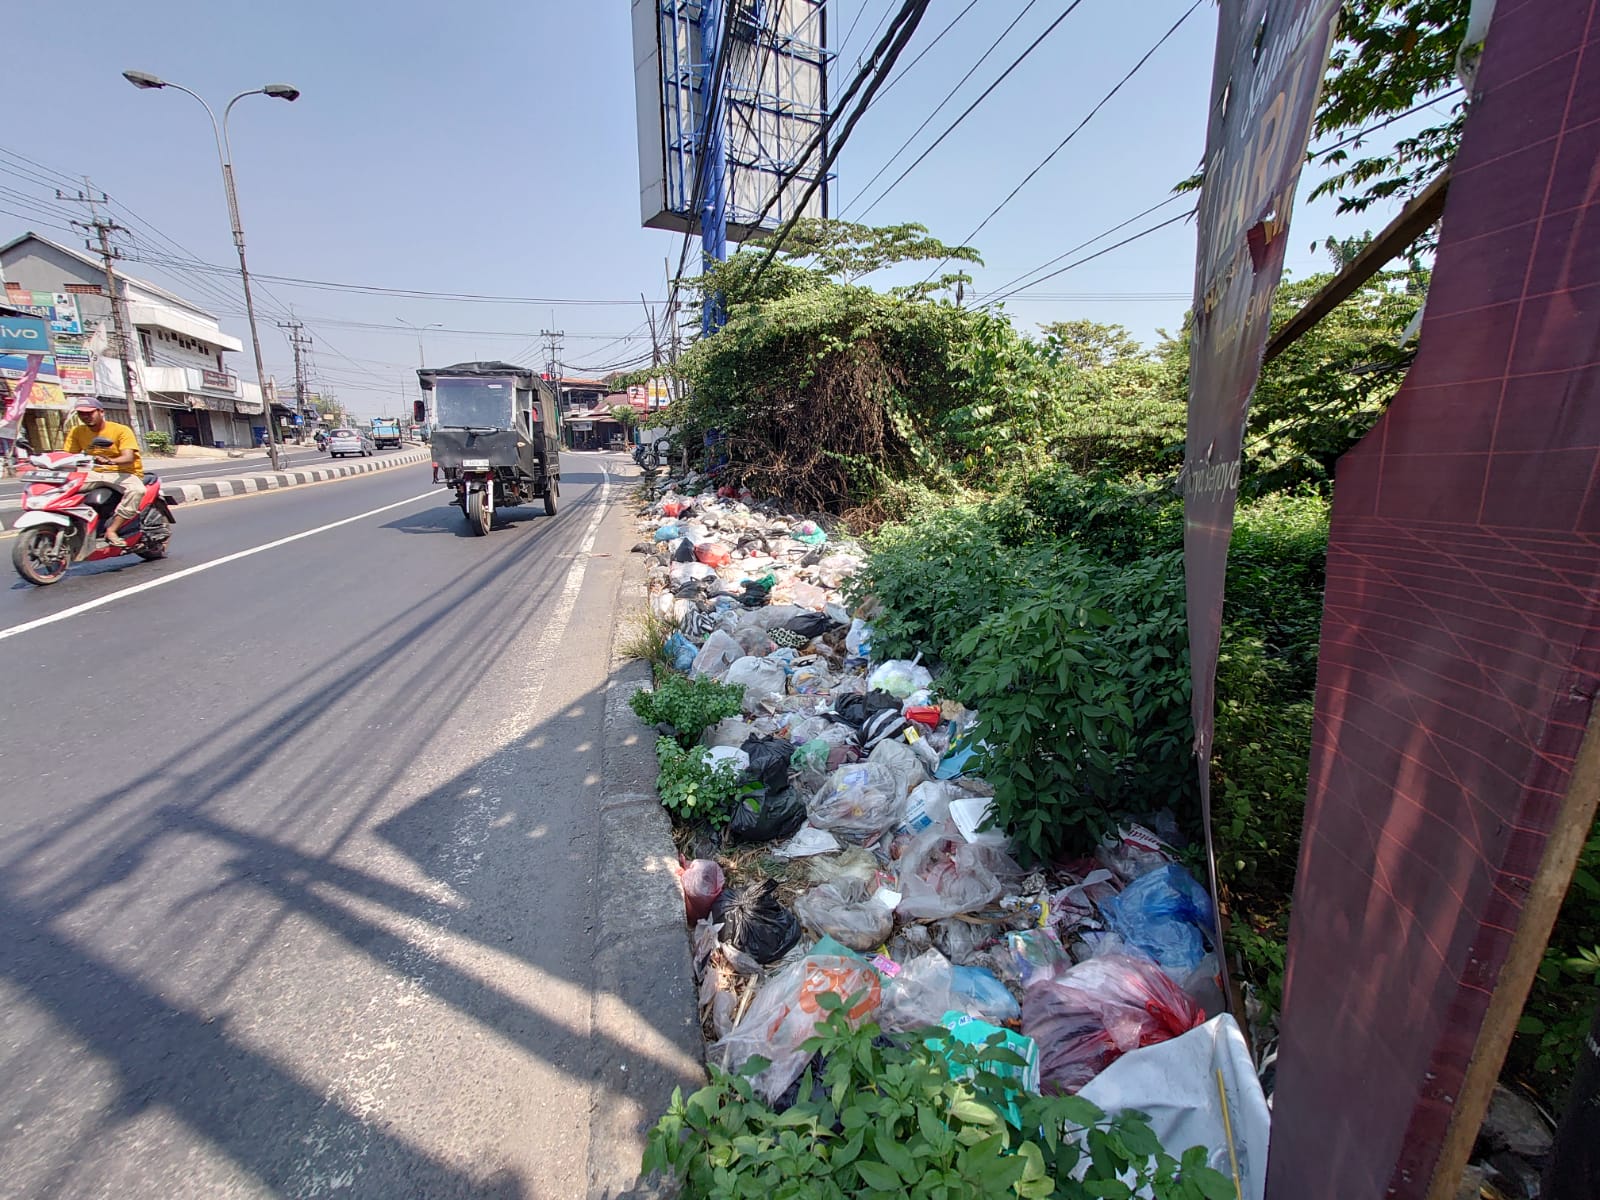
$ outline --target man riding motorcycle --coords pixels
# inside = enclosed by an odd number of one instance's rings
[[[106,476],[106,481],[120,492],[121,498],[103,535],[106,543],[123,548],[127,542],[119,535],[122,524],[139,516],[139,507],[145,488],[140,450],[135,435],[129,427],[106,419],[102,403],[95,397],[79,398],[75,406],[76,413],[82,423],[69,432],[64,449],[69,454],[92,454],[98,464],[94,470]],[[91,443],[98,438],[108,439],[112,444],[109,448],[91,449]]]

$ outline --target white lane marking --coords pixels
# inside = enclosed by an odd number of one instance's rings
[[[422,494],[224,556],[119,590],[50,615],[0,630],[0,641],[5,639],[65,620],[133,595],[166,585],[196,574],[407,505],[439,495],[438,488]]]
[[[546,672],[531,671],[492,730],[490,745],[454,799],[462,807],[442,849],[443,865],[423,911],[385,924],[406,943],[383,960],[386,978],[344,1035],[342,1060],[325,1086],[323,1108],[298,1138],[303,1149],[286,1194],[309,1200],[353,1187],[366,1168],[373,1126],[380,1124],[395,1088],[410,1075],[401,1056],[431,1029],[441,1005],[434,997],[433,979],[454,935],[453,925],[492,830],[519,765],[501,756],[533,727],[540,713]],[[604,465],[598,503],[532,654],[524,662],[551,663],[573,617],[595,540],[609,501],[610,476]],[[584,1027],[573,1028],[571,985],[551,978],[531,963],[521,967],[555,992],[542,1016],[574,1037],[588,1037],[592,1031],[592,1004]],[[355,1120],[338,1121],[341,1111]]]

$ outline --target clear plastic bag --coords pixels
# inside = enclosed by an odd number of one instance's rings
[[[868,895],[864,887],[847,881],[822,884],[795,898],[792,908],[807,928],[832,937],[850,949],[865,952],[882,945],[893,932],[894,916],[892,909]]]
[[[732,664],[745,656],[745,651],[734,638],[719,629],[708,636],[690,670],[691,678],[708,677],[719,680],[723,678]]]
[[[868,678],[869,689],[886,691],[901,701],[923,689],[929,688],[932,682],[931,672],[914,660],[891,660],[878,666]]]
[[[1129,824],[1120,827],[1117,833],[1106,838],[1097,849],[1097,858],[1105,866],[1113,871],[1123,883],[1131,882],[1171,861],[1158,836],[1140,824]]]
[[[873,748],[867,759],[867,763],[879,766],[886,770],[893,781],[895,793],[902,806],[902,812],[910,792],[929,778],[927,772],[911,747],[902,742],[885,739]]]
[[[736,660],[731,664],[723,678],[725,685],[744,687],[743,709],[747,713],[757,712],[764,701],[783,696],[786,692],[786,676],[782,666],[766,659],[746,656]]]
[[[941,781],[929,781],[918,785],[909,793],[905,821],[901,828],[904,832],[914,835],[921,833],[934,826],[943,825],[948,817],[950,801],[964,794],[952,784]]]
[[[947,825],[931,829],[913,839],[902,854],[900,864],[901,915],[911,919],[937,920],[982,908],[1000,896],[1002,888],[999,878],[985,863],[981,847],[967,842]]]
[[[1024,988],[1042,980],[1058,979],[1073,965],[1073,961],[1062,946],[1053,931],[1045,928],[1007,932],[1004,947],[995,953],[1003,955],[1008,969]]]
[[[819,828],[826,829],[845,839],[865,844],[875,842],[887,831],[900,823],[904,810],[905,796],[890,773],[882,766],[870,763],[855,763],[839,767],[829,781],[813,796],[807,808],[811,823]]]
[[[880,870],[878,860],[870,851],[858,846],[849,846],[837,854],[814,858],[809,866],[809,873],[815,883],[852,884],[864,889],[869,887],[877,880]]]
[[[951,969],[952,1008],[997,1024],[1015,1020],[1020,1016],[1020,1008],[1016,1000],[998,977],[988,970],[980,967],[955,965]]]
[[[910,959],[885,979],[882,991],[882,1005],[877,1019],[885,1032],[905,1032],[937,1025],[945,1012],[953,1008],[951,963],[939,951],[930,949]]]
[[[709,916],[713,905],[724,889],[724,874],[719,864],[712,860],[698,859],[685,863],[681,860],[675,870],[684,898],[686,914],[690,925],[695,925]]]
[[[817,998],[827,991],[844,1000],[858,997],[845,1014],[854,1024],[869,1018],[881,1006],[882,988],[878,973],[863,959],[815,954],[790,964],[764,983],[736,1028],[708,1049],[708,1058],[734,1073],[754,1054],[767,1059],[770,1065],[750,1078],[754,1089],[772,1103],[797,1080],[812,1055],[800,1048],[814,1033],[816,1024],[826,1015]]]
[[[755,726],[739,717],[728,717],[707,728],[702,735],[702,744],[709,747],[716,746],[741,747],[756,733]]]

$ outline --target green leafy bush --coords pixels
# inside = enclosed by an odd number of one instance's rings
[[[171,453],[173,444],[171,436],[165,432],[157,431],[148,431],[145,436],[145,441],[150,453],[162,455],[167,455]]]
[[[1142,1113],[1123,1113],[1111,1119],[1090,1102],[1074,1097],[1019,1096],[996,1070],[1023,1064],[1019,1056],[1000,1045],[951,1048],[949,1061],[915,1037],[884,1039],[870,1021],[853,1030],[843,1012],[857,1001],[823,992],[817,999],[827,1015],[805,1047],[820,1053],[823,1065],[816,1079],[803,1077],[798,1102],[781,1113],[761,1101],[746,1078],[711,1069],[712,1083],[684,1099],[680,1089],[648,1137],[642,1168],[681,1180],[685,1200],[832,1200],[912,1197],[916,1200],[1129,1197],[1148,1187],[1163,1200],[1226,1200],[1235,1194],[1230,1180],[1207,1166],[1205,1148],[1191,1148],[1176,1159],[1162,1147]],[[743,1070],[752,1074],[768,1064],[756,1057]],[[1071,1178],[1081,1165],[1084,1179]]]
[[[979,736],[986,745],[979,770],[995,786],[994,817],[1025,853],[1036,858],[1087,850],[1112,823],[1113,814],[1171,807],[1183,811],[1193,785],[1181,556],[1173,552],[1121,567],[1063,548],[1049,575],[1020,589],[1011,603],[986,617],[953,643],[954,686],[961,699],[980,713]]]
[[[630,705],[637,716],[647,724],[667,723],[673,727],[678,741],[685,746],[694,745],[707,727],[727,717],[736,716],[741,710],[744,688],[724,685],[710,679],[690,680],[658,664],[654,689],[637,691],[630,698]]]
[[[725,761],[706,763],[699,748],[683,749],[672,738],[662,737],[655,743],[659,770],[657,788],[663,808],[684,822],[704,821],[715,829],[724,825],[731,819],[734,799],[755,786],[742,782],[737,768]]]

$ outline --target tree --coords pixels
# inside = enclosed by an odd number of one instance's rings
[[[1433,97],[1443,98],[1457,87],[1457,61],[1466,34],[1470,0],[1345,0],[1339,19],[1339,29],[1314,124],[1315,140],[1325,143],[1350,140],[1363,129],[1387,121]],[[1465,118],[1465,100],[1459,100],[1435,123],[1391,143],[1387,151],[1364,153],[1364,138],[1325,152],[1312,160],[1334,170],[1318,183],[1311,196],[1336,195],[1340,212],[1363,211],[1382,199],[1408,199],[1421,191],[1457,153]],[[1370,136],[1379,143],[1388,141],[1374,128]]]
[[[1059,361],[1064,361],[1081,370],[1088,370],[1143,356],[1145,352],[1137,340],[1121,324],[1104,324],[1087,320],[1056,321],[1041,325],[1046,346]]]
[[[630,404],[620,404],[612,407],[610,411],[613,418],[622,426],[625,431],[632,431],[638,424],[639,419],[637,410]]]

